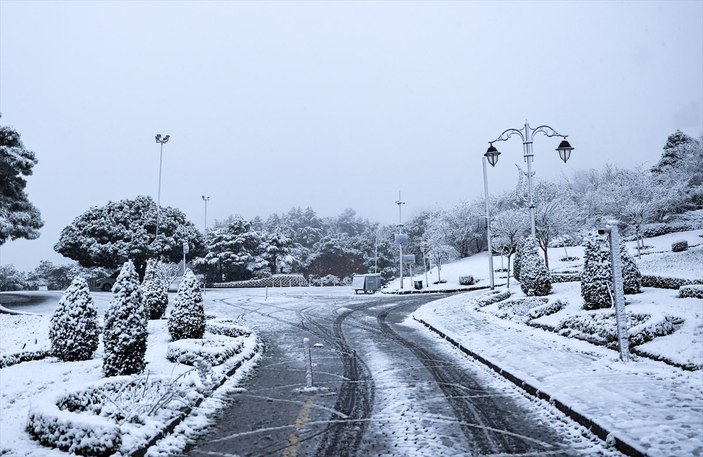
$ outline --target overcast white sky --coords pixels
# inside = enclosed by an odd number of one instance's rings
[[[448,208],[460,201],[483,195],[481,157],[489,143],[505,129],[547,124],[568,137],[576,151],[565,166],[554,151],[560,139],[537,136],[534,144],[536,177],[552,177],[609,163],[627,167],[658,162],[666,137],[678,128],[695,137],[703,132],[703,1],[636,2],[326,2],[0,1],[0,123],[14,126],[40,160],[26,190],[46,221],[39,240],[9,242],[0,248],[0,262],[30,271],[42,260],[64,261],[52,248],[62,228],[91,206],[144,194],[157,198],[159,149],[153,138],[156,133],[172,135],[164,149],[161,204],[181,208],[199,228],[204,222],[203,194],[209,195],[208,224],[236,213],[248,218],[310,206],[321,216],[332,216],[351,206],[363,217],[384,223],[397,223],[397,194],[403,190],[404,217],[433,206]],[[503,154],[497,167],[489,171],[489,186],[495,191],[513,186],[518,175],[513,163],[522,163],[522,143],[515,137],[497,145]]]

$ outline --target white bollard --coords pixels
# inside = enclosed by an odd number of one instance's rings
[[[313,379],[312,366],[311,355],[310,342],[309,338],[304,338],[303,342],[304,342],[305,353],[306,361],[306,388],[313,388]]]

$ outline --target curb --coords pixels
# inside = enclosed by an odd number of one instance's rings
[[[413,320],[420,323],[467,355],[482,363],[530,395],[539,399],[547,401],[571,419],[588,429],[603,441],[613,440],[613,446],[620,452],[630,457],[647,457],[646,453],[638,449],[613,433],[609,431],[599,424],[573,409],[559,400],[514,375],[474,352],[466,348],[452,338],[423,320],[413,316]]]
[[[468,286],[465,288],[443,289],[427,289],[413,290],[415,289],[388,291],[381,291],[382,294],[397,295],[424,294],[433,293],[444,294],[462,292],[469,292],[491,288],[489,284],[484,286],[480,286],[474,287]],[[498,284],[493,287],[499,286]]]

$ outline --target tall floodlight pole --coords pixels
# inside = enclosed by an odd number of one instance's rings
[[[524,160],[527,164],[528,190],[530,220],[531,224],[531,234],[534,240],[536,240],[536,236],[533,188],[533,177],[534,173],[532,172],[533,150],[532,145],[535,134],[542,133],[548,137],[558,136],[562,137],[562,141],[556,149],[559,153],[559,157],[566,163],[570,156],[573,149],[567,140],[567,136],[557,133],[551,126],[543,125],[535,128],[531,128],[526,120],[523,129],[508,129],[501,133],[499,137],[490,142],[490,146],[484,155],[487,159],[491,166],[495,166],[500,153],[492,144],[501,141],[506,141],[513,135],[518,135],[523,141],[523,150]]]
[[[204,202],[204,233],[203,231],[204,240],[205,245],[207,242],[207,206],[210,196],[201,195]],[[204,272],[205,270],[203,281],[203,292],[205,292],[207,269],[207,261],[204,265]]]
[[[399,236],[399,252],[400,282],[400,289],[403,289],[403,257],[402,238],[403,237]],[[402,205],[406,204],[401,199],[401,193],[399,190],[399,199],[395,202],[398,206],[399,212],[399,222],[398,227],[399,231],[399,235],[402,235],[402,230],[403,226],[402,221]]]
[[[493,264],[492,245],[490,225],[489,198],[488,189],[487,172],[486,159],[485,155],[482,159],[483,171],[485,200],[486,226],[489,272],[489,278],[490,290],[494,290],[494,271]]]
[[[159,234],[159,230],[160,218],[159,220],[160,212],[160,203],[161,185],[162,165],[163,149],[163,145],[169,141],[171,135],[165,135],[162,139],[162,134],[156,134],[155,137],[156,142],[160,144],[160,156],[159,167],[158,190],[157,197],[156,220],[156,239],[158,239]]]

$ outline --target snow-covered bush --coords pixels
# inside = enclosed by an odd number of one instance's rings
[[[205,361],[211,365],[219,365],[229,358],[241,352],[243,347],[243,342],[242,338],[237,338],[221,335],[214,335],[201,339],[182,339],[168,343],[167,360],[189,365],[193,365],[199,360]]]
[[[520,263],[520,285],[523,292],[528,295],[541,296],[548,295],[551,291],[552,287],[550,274],[542,257],[538,254],[534,239],[529,237],[523,245]]]
[[[703,285],[688,285],[679,287],[679,298],[694,298],[703,299]]]
[[[138,276],[132,261],[127,261],[123,266],[113,288],[113,298],[105,314],[105,325],[103,339],[105,347],[105,354],[103,364],[103,371],[106,376],[114,376],[136,374],[141,373],[146,365],[145,356],[147,345],[147,335],[148,315],[142,299]]]
[[[149,319],[161,319],[168,305],[168,296],[167,289],[163,286],[164,281],[159,278],[158,271],[158,261],[155,259],[149,259],[147,263],[145,274],[141,287],[144,304],[149,314]]]
[[[584,301],[584,309],[591,310],[589,309],[607,308],[611,306],[612,287],[612,268],[610,258],[610,251],[607,239],[594,233],[585,238],[584,253],[584,266],[581,275],[581,295]]]
[[[503,301],[498,304],[498,308],[495,314],[501,318],[511,320],[518,322],[526,322],[530,319],[528,315],[533,308],[544,306],[548,300],[547,298],[531,297],[522,297]]]
[[[459,279],[459,284],[462,285],[466,286],[475,284],[475,280],[473,276],[471,275],[468,275],[464,276],[460,276]]]
[[[509,290],[504,290],[502,291],[497,289],[486,293],[474,300],[476,307],[482,307],[487,306],[509,298],[511,294]]]
[[[114,455],[121,445],[121,436],[119,426],[108,419],[91,415],[81,414],[80,404],[73,405],[64,403],[65,409],[60,408],[58,404],[64,401],[64,394],[53,393],[45,396],[31,406],[29,410],[28,419],[26,430],[32,437],[44,445],[57,448],[63,451],[79,455],[96,456],[100,457]]]
[[[89,384],[72,392],[51,393],[39,398],[30,406],[27,430],[33,437],[45,445],[78,455],[97,456],[109,456],[126,451],[120,447],[128,441],[125,436],[131,430],[146,425],[146,429],[155,430],[182,413],[184,409],[202,398],[200,393],[192,388],[195,379],[189,371],[173,379],[165,376],[125,376],[113,377]],[[210,387],[202,384],[201,389]]]
[[[638,267],[634,260],[627,251],[624,244],[621,243],[619,249],[621,259],[624,294],[635,294],[641,292],[642,276]]]
[[[673,243],[672,244],[671,248],[672,252],[682,252],[688,250],[689,246],[688,241],[684,240],[680,240]]]
[[[571,316],[561,321],[558,327],[559,333],[566,336],[578,337],[613,347],[617,346],[617,335],[616,318],[614,312],[601,312],[592,314],[580,314]],[[628,342],[632,347],[652,340],[656,337],[663,336],[673,333],[683,320],[677,317],[666,315],[656,321],[647,314],[641,314],[627,313]]]
[[[582,279],[580,273],[570,272],[552,272],[551,277],[552,283],[578,282]]]
[[[679,289],[680,287],[688,285],[701,284],[701,281],[679,278],[674,278],[651,275],[642,275],[642,287],[650,287],[666,289]]]
[[[183,339],[197,339],[202,338],[206,327],[202,296],[199,282],[191,270],[186,270],[174,301],[174,308],[168,319],[168,329],[173,341]]]
[[[53,355],[63,361],[75,361],[91,359],[99,344],[99,328],[96,309],[89,291],[89,287],[85,279],[77,276],[72,282],[61,298],[52,316],[49,331],[49,338],[51,342],[51,351]]]
[[[512,273],[514,280],[520,281],[522,267],[521,269],[521,262],[523,254],[523,250],[525,243],[525,239],[518,241],[518,242],[513,261]]]
[[[231,337],[248,336],[252,333],[248,329],[239,325],[237,321],[231,319],[221,318],[216,318],[214,319],[209,319],[206,323],[206,330],[211,333],[219,335],[223,335]]]
[[[541,305],[536,306],[529,310],[528,315],[529,319],[532,320],[537,319],[544,316],[550,315],[562,310],[566,307],[567,303],[561,300],[557,300]]]

